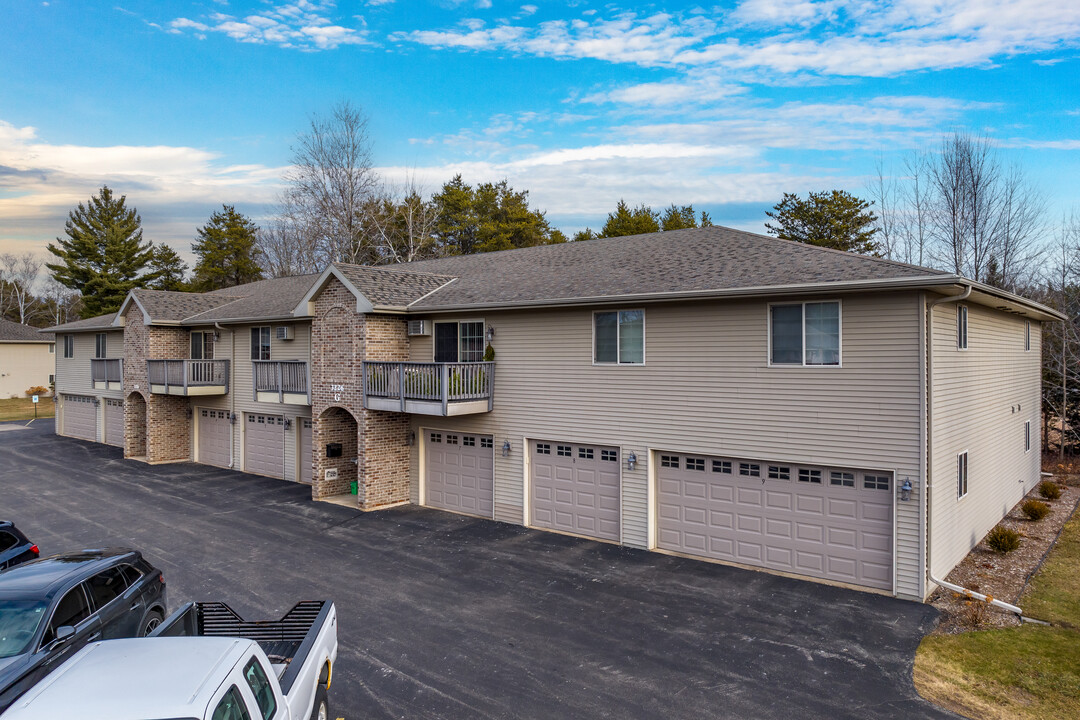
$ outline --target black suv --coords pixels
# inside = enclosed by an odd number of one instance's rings
[[[88,643],[96,640],[145,636],[160,624],[166,613],[165,583],[162,573],[145,560],[139,552],[127,548],[73,552],[27,562],[0,572],[0,713],[47,674]]]
[[[0,570],[37,558],[39,554],[38,546],[32,542],[9,521],[0,521]]]

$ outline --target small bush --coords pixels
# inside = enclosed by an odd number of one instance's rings
[[[49,391],[48,388],[41,386],[34,386],[25,391],[25,393],[28,398],[34,395],[47,395]]]
[[[1041,520],[1049,513],[1050,509],[1048,505],[1037,500],[1031,499],[1027,499],[1021,506],[1021,510],[1030,520],[1035,521]]]
[[[1055,500],[1061,497],[1061,491],[1060,487],[1057,483],[1050,481],[1044,481],[1039,484],[1038,489],[1041,496],[1048,500]]]
[[[966,601],[965,606],[961,611],[961,620],[967,626],[973,628],[979,628],[988,620],[988,605],[982,602],[970,599]]]
[[[1017,531],[1001,526],[997,526],[987,535],[986,540],[989,547],[995,551],[1006,554],[1019,548],[1021,544],[1021,537]]]

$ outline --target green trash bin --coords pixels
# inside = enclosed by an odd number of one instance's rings
[[[353,496],[358,494],[358,482],[353,480],[350,484],[350,492]]]

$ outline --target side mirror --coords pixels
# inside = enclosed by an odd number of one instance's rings
[[[76,629],[72,626],[59,626],[55,633],[55,638],[50,645],[52,647],[57,647],[64,644],[76,634]]]

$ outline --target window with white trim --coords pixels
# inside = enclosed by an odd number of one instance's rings
[[[1025,351],[1031,351],[1031,322],[1027,319],[1025,322]]]
[[[594,326],[594,364],[644,364],[644,336],[645,310],[624,310],[611,312],[597,312],[593,314]]]
[[[485,323],[482,321],[438,322],[434,324],[434,362],[479,362],[483,360]]]
[[[66,360],[74,357],[74,336],[69,334],[63,336],[63,356]]]
[[[50,343],[49,346],[49,353],[51,354],[55,354],[55,343]]]
[[[965,451],[957,455],[958,499],[963,498],[968,492],[968,452]]]
[[[839,366],[841,361],[841,326],[839,301],[770,305],[770,364],[777,365],[825,366]]]
[[[1031,447],[1031,421],[1025,421],[1024,426],[1024,432],[1025,452],[1030,451]]]
[[[957,349],[964,350],[968,348],[968,308],[964,305],[957,305]]]

